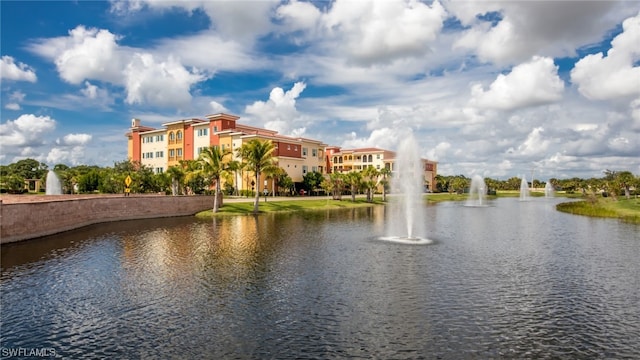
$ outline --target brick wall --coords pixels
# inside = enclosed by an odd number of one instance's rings
[[[4,203],[0,199],[0,243],[8,243],[57,233],[97,223],[123,220],[181,216],[193,215],[198,212],[213,208],[213,196],[181,196],[147,195],[126,197],[122,196],[115,197],[59,198],[43,201]]]

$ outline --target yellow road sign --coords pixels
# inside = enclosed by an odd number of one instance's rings
[[[132,180],[130,176],[127,176],[126,180],[125,178],[125,184],[128,188],[131,185],[132,181]]]
[[[126,187],[128,188],[125,188],[125,193],[130,193],[130,188]]]

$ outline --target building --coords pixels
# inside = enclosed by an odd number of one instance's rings
[[[362,171],[367,167],[371,166],[379,170],[386,169],[390,171],[392,178],[395,171],[394,166],[395,166],[396,152],[377,148],[342,149],[334,146],[326,148],[327,156],[327,173],[335,172],[346,173],[353,171]],[[425,190],[432,190],[435,184],[435,180],[437,173],[437,162],[432,161],[425,159],[421,159],[423,166],[424,174],[423,174]]]
[[[206,115],[204,119],[191,118],[164,123],[160,129],[142,126],[139,119],[132,119],[130,131],[126,135],[128,139],[128,158],[150,167],[157,173],[164,173],[169,167],[179,165],[182,160],[197,160],[202,150],[210,146],[217,146],[224,150],[231,150],[233,160],[241,161],[236,152],[245,142],[255,139],[272,141],[275,146],[275,155],[278,166],[286,171],[293,181],[300,183],[308,172],[318,172],[323,173],[360,171],[371,165],[379,170],[386,168],[393,174],[395,152],[376,148],[346,149],[328,145],[319,140],[297,137],[283,136],[272,130],[254,127],[238,123],[239,116],[222,113]],[[246,172],[234,175],[238,190],[253,190],[274,192],[277,190],[272,180],[262,176],[256,185],[254,176]],[[435,182],[437,163],[423,159],[425,172],[425,188],[430,189]]]
[[[236,152],[245,142],[255,139],[272,141],[275,146],[275,155],[278,166],[285,170],[294,182],[302,182],[305,174],[315,171],[325,173],[325,145],[322,141],[300,137],[296,138],[280,135],[276,131],[238,124],[238,116],[221,113],[206,116],[206,119],[187,119],[164,123],[161,129],[142,126],[139,119],[133,119],[130,130],[126,135],[128,139],[128,158],[150,167],[157,173],[162,173],[172,166],[179,165],[181,160],[197,160],[202,150],[210,146],[218,146],[223,150],[231,150],[233,160],[241,161]],[[240,190],[253,190],[273,192],[277,190],[272,180],[261,176],[259,183],[255,185],[255,177],[245,172],[237,175],[235,182]]]

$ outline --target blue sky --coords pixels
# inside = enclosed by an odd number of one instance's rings
[[[418,140],[423,157],[438,161],[440,174],[505,178],[534,174],[534,178],[601,177],[603,170],[628,170],[640,175],[640,1],[451,1],[429,2],[390,0],[369,2],[363,0],[311,1],[1,1],[1,88],[0,163],[5,164],[32,157],[51,166],[56,164],[109,166],[126,159],[126,136],[131,118],[140,118],[143,125],[158,127],[164,122],[222,112],[239,115],[242,123],[277,130],[282,134],[323,140],[327,144],[347,147],[379,147],[395,151],[409,129]]]

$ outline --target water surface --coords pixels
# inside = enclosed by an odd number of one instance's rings
[[[102,224],[54,236],[2,247],[1,304],[1,347],[6,348],[53,348],[65,358],[372,358],[640,358],[640,314],[640,226],[611,220],[581,217],[554,211],[558,199],[535,198],[527,202],[507,198],[494,201],[487,208],[473,208],[454,201],[424,208],[425,236],[435,242],[427,246],[412,246],[378,241],[389,226],[384,207],[325,212],[232,217],[201,221],[189,217]]]

